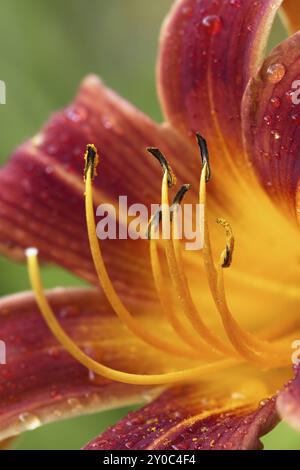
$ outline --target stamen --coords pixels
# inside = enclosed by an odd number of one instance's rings
[[[163,175],[162,186],[161,206],[162,210],[163,243],[165,247],[165,251],[168,263],[170,275],[174,285],[178,299],[187,318],[195,330],[204,342],[211,347],[214,351],[229,355],[235,355],[234,351],[227,345],[205,325],[194,304],[188,287],[183,268],[183,266],[178,266],[174,249],[173,240],[169,238],[166,232],[170,218],[170,212],[168,190],[169,175],[167,169]]]
[[[230,311],[226,300],[223,276],[223,269],[229,267],[232,261],[232,257],[234,246],[234,239],[232,230],[229,224],[223,219],[217,219],[217,222],[225,228],[226,236],[226,247],[221,255],[218,269],[216,270],[213,259],[208,224],[205,213],[204,220],[204,229],[205,241],[203,249],[204,262],[211,292],[217,308],[221,317],[227,335],[237,352],[250,361],[267,367],[271,364],[284,365],[288,362],[287,355],[288,349],[279,345],[269,343],[259,339],[242,329],[234,319]],[[199,198],[199,203],[206,207],[206,163],[202,170],[200,183]]]
[[[171,342],[165,341],[153,335],[141,326],[124,305],[114,288],[107,271],[105,265],[102,255],[99,241],[97,237],[93,203],[92,188],[92,176],[95,172],[94,164],[99,160],[96,157],[88,166],[85,172],[86,176],[85,183],[85,193],[86,215],[87,227],[90,247],[95,269],[97,273],[100,284],[111,306],[119,318],[133,334],[148,344],[169,354],[182,356],[183,352],[181,348]]]
[[[147,233],[147,239],[150,240],[154,237],[153,236],[157,233],[157,231],[162,219],[162,212],[160,207],[157,212],[152,216],[148,224]]]
[[[206,167],[206,173],[205,171],[206,178],[206,182],[209,182],[211,177],[211,170],[209,160],[209,155],[207,143],[205,139],[199,134],[201,133],[196,133],[196,136],[200,151],[202,162],[202,169],[205,165]]]
[[[176,206],[180,205],[186,193],[191,189],[191,185],[189,184],[184,184],[177,193],[174,198],[173,201],[171,208],[172,209],[173,208]],[[171,216],[173,212],[171,210]]]
[[[147,151],[155,157],[159,162],[162,168],[163,172],[163,174],[167,173],[168,177],[168,184],[169,188],[171,188],[176,185],[177,180],[167,160],[160,150],[157,148],[148,147],[150,148],[147,148]]]
[[[148,234],[150,232],[149,238],[150,240],[150,257],[153,277],[157,293],[159,299],[166,318],[169,322],[178,336],[190,347],[197,351],[197,353],[193,352],[191,356],[205,359],[219,357],[205,346],[200,350],[199,342],[191,331],[188,330],[186,326],[181,320],[172,306],[172,301],[168,286],[164,282],[159,255],[158,254],[158,241],[156,238],[155,233],[158,229],[157,224],[153,224],[153,216],[149,224]],[[178,205],[191,185],[184,185],[176,195],[173,202],[173,206]],[[176,208],[171,214],[177,214]],[[161,217],[161,209],[158,210]],[[158,220],[158,215],[156,215],[156,220]]]
[[[99,162],[99,158],[96,147],[92,144],[88,144],[86,152],[84,156],[85,162],[84,177],[84,181],[86,181],[88,171],[91,169],[91,179],[93,180],[96,175],[97,177],[97,167]]]
[[[173,214],[176,209],[177,208],[175,207],[180,205],[186,193],[190,190],[191,186],[190,184],[184,184],[177,193],[174,198],[173,201],[170,211],[170,220],[171,222],[173,218]],[[162,220],[162,211],[161,206],[157,211],[151,218],[148,225],[147,234],[147,239],[150,240],[151,238],[151,231],[155,234]]]
[[[231,367],[237,364],[237,361],[231,360],[226,360],[174,372],[148,375],[127,373],[113,369],[91,358],[82,351],[76,344],[69,335],[67,335],[60,325],[45,296],[41,280],[38,260],[36,252],[28,250],[26,253],[29,276],[33,291],[40,310],[49,328],[55,337],[64,348],[79,362],[93,372],[106,378],[111,380],[129,384],[140,385],[163,385],[177,383],[198,381],[202,377],[212,373],[218,372],[223,370],[227,367]]]
[[[221,266],[224,268],[228,268],[231,266],[233,253],[234,249],[234,238],[232,229],[228,222],[226,220],[221,218],[217,218],[217,223],[224,227],[224,228],[226,232],[226,246],[224,251],[221,256],[222,261],[221,262]]]

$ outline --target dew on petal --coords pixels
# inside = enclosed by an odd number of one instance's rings
[[[300,125],[300,114],[296,113],[291,115],[291,119],[293,120],[295,124]]]
[[[187,15],[188,16],[192,14],[192,10],[191,6],[187,5],[186,5],[182,7],[182,11],[181,9],[183,15]]]
[[[230,0],[229,4],[234,7],[238,9],[241,7],[241,0]]]
[[[54,171],[54,170],[53,166],[48,165],[47,167],[46,165],[45,172],[47,175],[51,175]]]
[[[294,92],[293,90],[290,90],[286,92],[285,95],[286,100],[290,103],[293,104]]]
[[[271,133],[273,137],[275,140],[279,140],[281,139],[281,135],[279,131],[272,130]]]
[[[70,407],[72,411],[76,411],[83,407],[79,399],[75,398],[69,398],[67,402]]]
[[[219,33],[221,31],[222,27],[222,21],[220,17],[216,15],[208,15],[202,20],[202,24],[208,31],[211,35],[215,35]]]
[[[113,124],[110,118],[106,116],[103,116],[101,120],[102,124],[105,129],[109,130],[113,128]]]
[[[19,421],[24,425],[27,430],[33,430],[37,428],[41,425],[40,419],[35,415],[31,413],[26,412],[19,414]]]
[[[261,155],[264,159],[269,160],[270,158],[270,154],[267,152],[261,151]]]
[[[263,119],[267,126],[270,126],[272,122],[272,119],[270,115],[265,115]]]
[[[55,359],[58,359],[60,356],[60,349],[57,347],[52,347],[48,349],[48,352],[47,350],[49,356]]]
[[[270,101],[273,107],[276,109],[280,108],[281,104],[281,99],[278,97],[272,97]]]
[[[65,113],[66,113],[67,118],[74,122],[79,123],[85,121],[87,117],[87,112],[84,108],[76,107],[71,107],[67,109]]]
[[[284,65],[280,63],[277,63],[270,65],[267,70],[267,78],[269,82],[275,84],[281,81],[284,77],[286,73],[286,69]]]
[[[59,315],[62,318],[70,318],[75,317],[80,315],[80,311],[78,307],[76,306],[67,306],[65,307],[64,307],[60,310]]]

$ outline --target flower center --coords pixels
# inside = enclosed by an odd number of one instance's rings
[[[45,296],[41,280],[37,250],[31,248],[26,251],[30,281],[41,313],[55,337],[74,358],[95,373],[112,380],[134,384],[168,384],[182,382],[193,382],[201,377],[247,361],[264,369],[284,366],[290,364],[290,341],[288,337],[280,341],[263,340],[243,329],[235,319],[228,306],[224,284],[224,269],[230,268],[234,247],[234,238],[232,229],[228,222],[221,218],[217,219],[217,223],[225,230],[226,244],[217,263],[213,259],[209,227],[206,215],[206,189],[211,177],[208,149],[205,140],[197,133],[202,162],[202,167],[199,190],[199,202],[204,208],[204,237],[203,258],[210,291],[224,328],[227,338],[223,339],[206,324],[193,299],[186,276],[182,253],[182,247],[176,235],[178,228],[178,208],[190,185],[183,185],[174,198],[171,212],[169,200],[169,191],[176,183],[176,178],[167,160],[158,149],[152,148],[147,149],[159,162],[163,170],[161,194],[161,206],[158,216],[150,220],[148,232],[150,257],[154,282],[164,315],[181,342],[163,339],[148,331],[128,309],[118,295],[108,274],[103,258],[99,241],[97,237],[93,203],[93,179],[97,176],[98,154],[94,145],[88,144],[85,156],[85,200],[87,228],[91,252],[99,282],[112,308],[122,323],[137,337],[150,346],[166,354],[199,361],[199,366],[177,371],[150,375],[134,374],[115,370],[94,360],[84,353],[64,331],[57,320]],[[165,284],[158,248],[156,233],[160,221],[162,225],[162,244],[166,257],[169,274],[177,305],[175,309],[170,289]],[[165,232],[171,221],[171,237]]]

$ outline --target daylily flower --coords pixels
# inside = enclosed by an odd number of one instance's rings
[[[96,76],[89,76],[83,82],[73,104],[53,116],[48,124],[34,137],[18,148],[0,174],[0,244],[2,253],[23,261],[25,248],[37,247],[42,261],[58,263],[101,289],[55,289],[44,294],[40,281],[36,250],[28,251],[30,277],[34,291],[4,298],[0,302],[0,335],[7,345],[7,365],[0,367],[0,438],[4,440],[53,420],[144,401],[151,401],[87,445],[87,449],[253,449],[260,447],[259,437],[273,428],[281,417],[300,429],[300,393],[298,368],[293,381],[292,342],[299,338],[299,192],[299,116],[292,98],[293,82],[300,78],[300,33],[296,33],[275,48],[264,61],[262,55],[276,13],[281,8],[291,33],[300,27],[296,0],[178,0],[164,24],[161,36],[157,80],[165,122],[158,125],[106,87]],[[128,204],[167,202],[173,181],[166,161],[162,183],[160,165],[145,152],[149,146],[159,149],[166,156],[178,179],[178,184],[190,183],[189,201],[205,203],[205,245],[202,252],[187,252],[173,239],[157,243],[153,240],[115,240],[98,243],[95,231],[94,209],[100,202],[116,202],[119,195],[128,195]],[[88,144],[88,159],[97,155],[90,144],[94,144],[100,153],[99,174],[92,179],[95,162],[88,161],[84,202],[83,157]],[[203,158],[202,170],[195,139],[197,131],[207,139],[210,156],[211,177],[203,138],[198,136]],[[162,220],[169,219],[168,209],[163,209]],[[234,238],[236,247],[232,260]]]

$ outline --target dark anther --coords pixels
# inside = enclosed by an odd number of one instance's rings
[[[163,173],[167,172],[168,176],[168,184],[169,188],[173,187],[176,183],[176,178],[168,162],[165,157],[162,153],[158,148],[147,148],[147,151],[156,158],[159,162],[163,170]]]
[[[233,254],[231,250],[227,245],[225,249],[225,253],[224,260],[222,266],[224,268],[229,268],[231,266],[232,262],[232,254]]]
[[[182,186],[175,196],[173,200],[172,206],[181,204],[182,201],[186,193],[190,190],[191,186],[190,184],[186,184]]]
[[[211,171],[209,159],[209,155],[207,143],[205,139],[198,133],[196,133],[196,136],[197,140],[200,150],[202,163],[202,167],[204,167],[205,163],[207,165],[206,178],[206,182],[210,182],[209,181],[211,177]]]
[[[170,220],[172,223],[173,217],[173,212],[181,203],[186,193],[190,190],[191,186],[190,184],[184,184],[180,189],[175,196],[173,200],[173,202],[170,208]],[[160,207],[158,210],[151,219],[148,225],[147,238],[147,239],[151,240],[151,232],[153,226],[156,231],[162,220],[162,211]]]
[[[84,181],[85,180],[86,180],[89,169],[91,169],[91,179],[93,179],[95,175],[96,176],[95,172],[98,161],[97,162],[98,156],[96,147],[92,144],[88,144],[86,149],[85,158]]]
[[[217,218],[215,221],[225,229],[226,237],[226,247],[224,251],[223,258],[222,266],[223,268],[227,268],[231,267],[234,248],[234,237],[232,229],[230,225],[225,219],[221,218]]]

